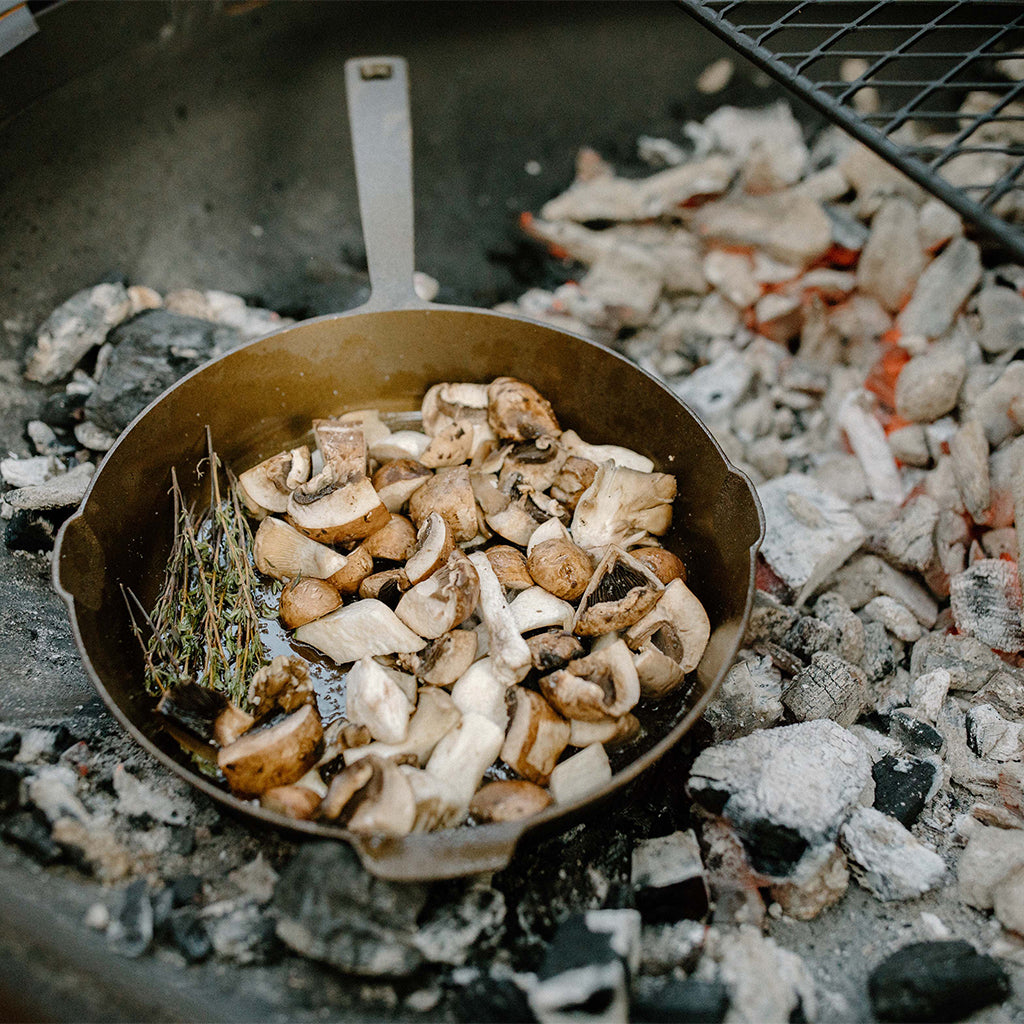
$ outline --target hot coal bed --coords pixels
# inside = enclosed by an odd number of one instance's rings
[[[1024,1019],[1020,992],[1024,963],[1024,677],[1017,519],[1024,515],[1024,273],[972,239],[958,218],[875,157],[797,109],[674,9],[652,5],[79,5],[42,12],[39,35],[0,60],[2,116],[2,274],[5,526],[0,704],[0,1015],[10,1019],[839,1020]],[[82,673],[62,605],[49,587],[52,532],[79,500],[97,459],[143,403],[195,365],[293,318],[350,308],[366,294],[341,97],[344,57],[387,50],[408,56],[413,80],[419,267],[443,300],[507,308],[612,345],[667,382],[710,426],[729,457],[757,484],[767,521],[754,614],[739,659],[700,728],[623,793],[565,833],[526,841],[506,871],[457,882],[399,885],[372,879],[344,844],[305,842],[238,822],[152,762],[105,712]]]

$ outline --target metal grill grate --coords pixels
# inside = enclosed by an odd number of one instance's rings
[[[693,16],[837,123],[1024,259],[1024,5],[1016,0],[957,0],[941,3],[928,0],[876,0],[870,3],[841,0],[678,0]]]

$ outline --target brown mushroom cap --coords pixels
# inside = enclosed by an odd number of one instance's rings
[[[684,563],[676,555],[664,548],[649,546],[631,550],[628,554],[649,568],[666,586],[674,579],[679,578],[686,582],[686,569]]]
[[[567,718],[593,722],[623,716],[636,705],[640,695],[637,673],[632,654],[623,641],[617,640],[585,657],[570,662],[566,669],[554,672],[540,679],[540,690],[554,708]]]
[[[319,794],[304,786],[293,784],[289,785],[274,787],[261,794],[259,801],[262,808],[297,820],[309,820],[313,818],[321,802]]]
[[[298,655],[278,655],[254,674],[248,687],[247,698],[257,717],[263,717],[277,709],[287,712],[292,712],[314,701],[315,694],[307,663]]]
[[[568,601],[574,601],[582,596],[593,573],[593,564],[589,555],[568,538],[552,538],[533,546],[527,559],[527,569],[536,583],[555,596]]]
[[[531,385],[512,377],[498,377],[488,387],[488,422],[500,438],[516,441],[527,441],[546,435],[557,436],[561,431],[550,403]]]
[[[421,418],[424,431],[432,437],[454,423],[474,425],[487,423],[488,403],[488,385],[466,382],[443,382],[428,388],[421,404]]]
[[[499,484],[507,493],[515,486],[525,485],[537,492],[547,491],[558,477],[562,466],[567,458],[567,454],[552,436],[542,436],[535,439],[515,444],[504,456],[499,474]]]
[[[471,801],[469,811],[472,816],[481,822],[504,822],[518,820],[537,814],[553,803],[553,799],[547,791],[534,783],[524,780],[497,780],[486,784],[479,789]]]
[[[587,652],[580,640],[571,633],[563,629],[553,629],[526,638],[526,642],[530,650],[534,668],[541,674],[547,674],[566,667],[570,661],[584,657]]]
[[[510,545],[496,545],[486,549],[485,553],[498,580],[506,590],[521,591],[534,585],[534,581],[528,572],[526,560],[521,551]]]
[[[409,500],[409,514],[418,527],[422,526],[431,512],[438,512],[448,524],[456,543],[473,539],[477,533],[476,505],[467,465],[439,469],[436,474],[413,493]]]
[[[380,498],[390,512],[400,512],[414,492],[433,475],[432,471],[413,458],[399,458],[386,461],[373,474],[372,483]]]
[[[416,529],[408,517],[393,513],[386,524],[366,539],[364,543],[366,550],[372,557],[393,561],[405,561],[415,551],[417,538]]]
[[[550,494],[570,510],[574,510],[580,497],[592,484],[598,468],[597,464],[581,457],[570,455],[563,464],[558,475],[550,487]]]
[[[343,594],[351,594],[357,592],[363,580],[373,572],[373,557],[366,548],[365,543],[355,548],[347,554],[345,565],[328,577],[328,581],[333,585]]]
[[[327,613],[340,606],[342,602],[338,589],[327,581],[309,577],[292,579],[282,590],[279,600],[279,616],[286,629],[294,629]]]
[[[478,643],[477,633],[471,629],[453,629],[430,643],[419,655],[419,660],[415,670],[417,677],[424,682],[433,686],[446,687],[450,686],[467,671],[476,658]]]
[[[308,479],[310,468],[310,455],[306,445],[292,450],[279,453],[240,474],[238,478],[239,491],[245,504],[253,514],[261,518],[271,512],[282,513],[286,511],[288,498],[294,488]]]
[[[233,704],[228,704],[226,708],[218,715],[213,724],[213,737],[217,744],[222,747],[230,745],[255,724],[256,718]]]
[[[404,594],[395,609],[395,613],[410,629],[427,639],[435,639],[457,626],[472,614],[479,598],[480,584],[476,568],[461,549],[455,547],[444,565],[429,577],[414,586]]]
[[[436,511],[429,513],[415,534],[415,548],[407,557],[405,572],[411,583],[417,583],[433,574],[446,562],[454,547],[454,540],[450,526],[441,513]]]
[[[429,468],[435,468],[455,466],[468,461],[473,450],[474,436],[472,424],[455,422],[445,426],[434,436],[420,457],[420,463]]]
[[[316,477],[293,491],[289,498],[287,511],[289,519],[296,528],[316,540],[326,543],[336,543],[364,538],[386,525],[391,516],[368,479],[364,477],[340,483],[335,479],[335,473],[329,465]]]
[[[323,458],[324,467],[330,466],[334,473],[335,482],[340,485],[365,476],[367,467],[367,445],[362,427],[358,424],[332,419],[314,419],[312,424],[314,436]]]
[[[374,598],[382,601],[392,608],[398,603],[402,594],[408,590],[411,585],[403,568],[392,568],[368,575],[359,583],[358,593],[360,598]]]

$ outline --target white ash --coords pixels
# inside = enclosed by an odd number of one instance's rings
[[[49,481],[67,470],[54,455],[37,455],[26,457],[11,457],[0,460],[0,479],[8,486],[14,488],[36,487]]]

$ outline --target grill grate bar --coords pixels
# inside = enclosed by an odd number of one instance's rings
[[[677,0],[689,13],[828,117],[994,237],[1024,261],[1024,229],[1011,218],[1024,219],[1024,80],[1003,61],[1024,63],[1024,5],[1013,0]]]

